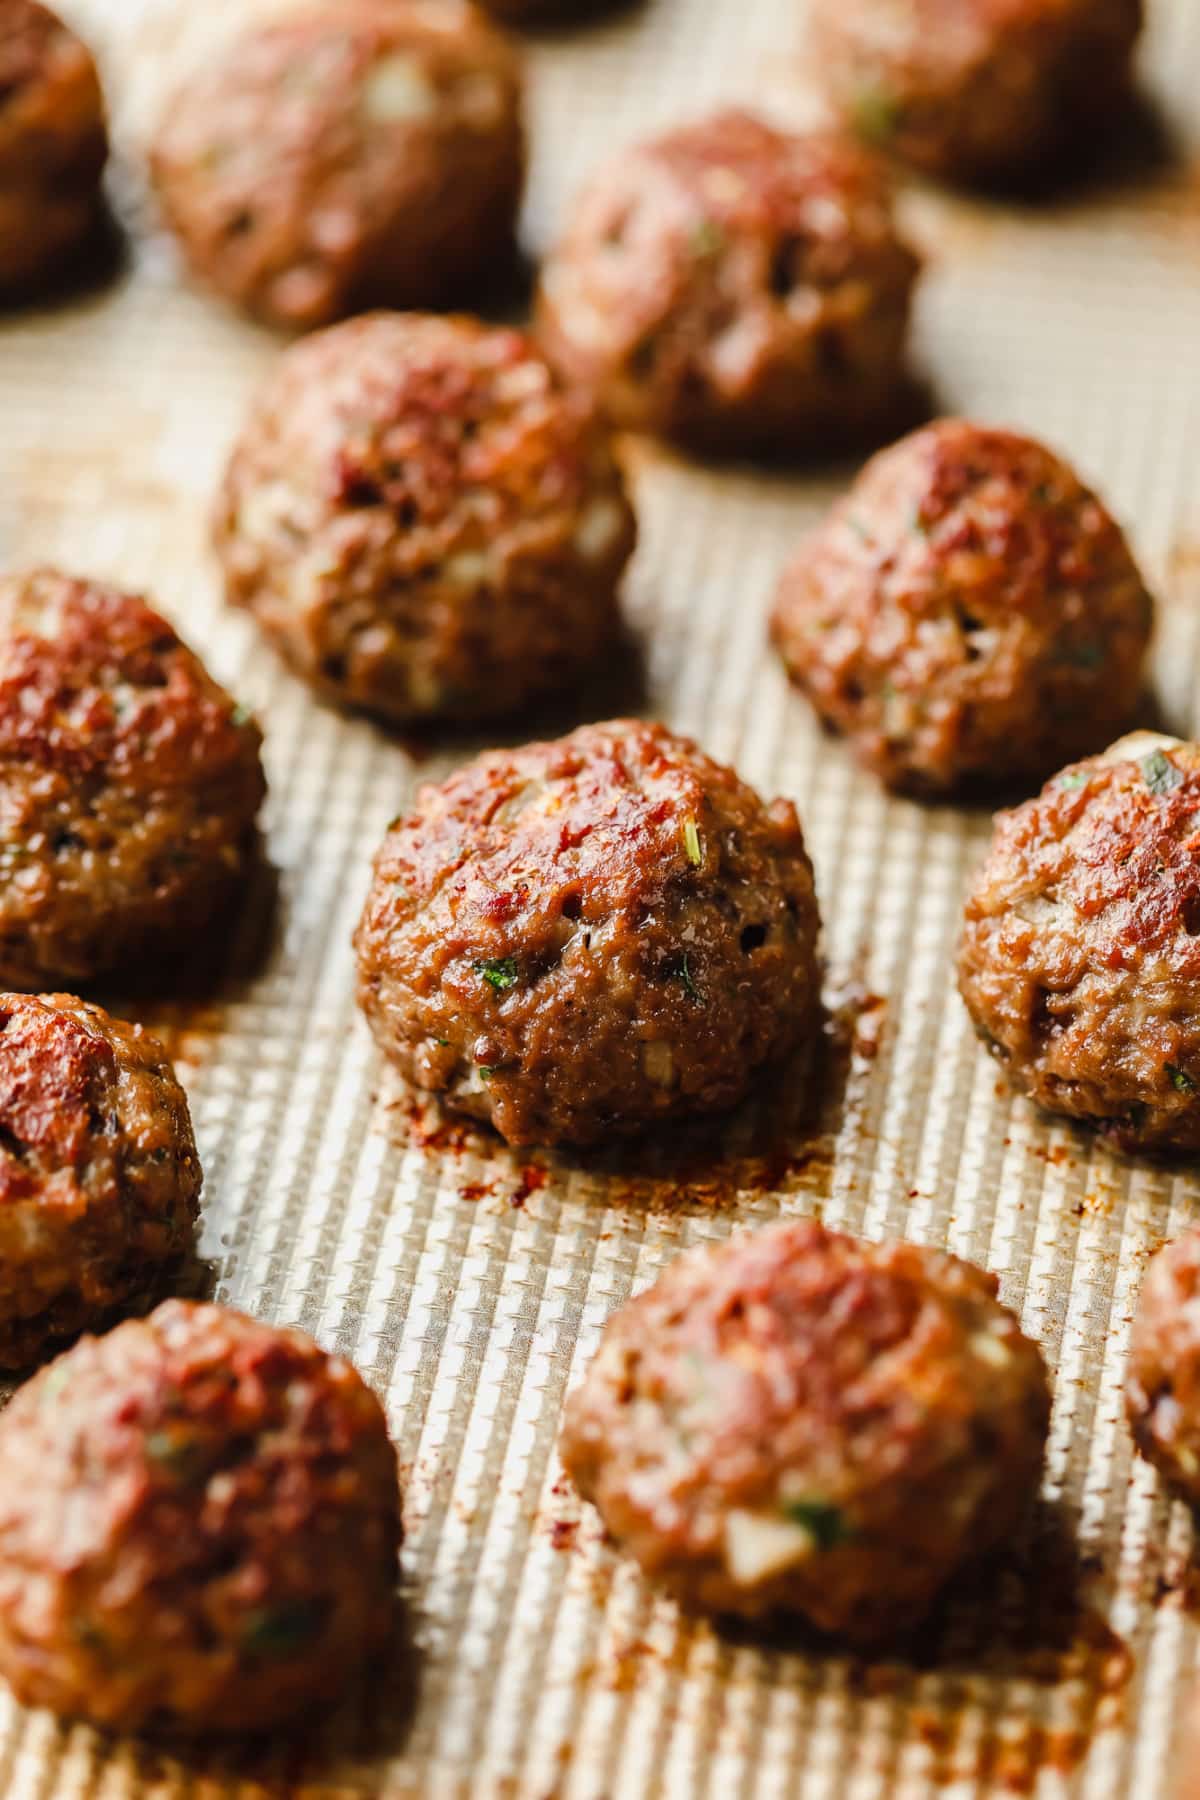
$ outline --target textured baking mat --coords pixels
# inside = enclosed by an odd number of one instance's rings
[[[350,1353],[385,1398],[407,1476],[404,1615],[395,1653],[371,1684],[313,1734],[251,1752],[150,1750],[0,1704],[0,1793],[17,1797],[354,1795],[602,1800],[793,1795],[809,1800],[931,1795],[1166,1796],[1177,1726],[1196,1679],[1188,1517],[1134,1460],[1119,1408],[1130,1311],[1147,1253],[1200,1211],[1196,1176],[1121,1161],[1011,1099],[971,1036],[950,975],[961,889],[988,831],[986,817],[889,801],[817,732],[765,651],[762,622],[778,566],[847,472],[786,476],[696,469],[643,446],[630,452],[644,534],[627,595],[645,661],[640,703],[801,808],[825,913],[830,1022],[820,1069],[792,1071],[727,1133],[588,1161],[512,1154],[406,1102],[383,1077],[353,1006],[350,936],[381,830],[423,777],[438,775],[473,746],[417,750],[317,705],[219,602],[204,537],[207,500],[248,395],[277,346],[185,285],[140,196],[134,151],[173,74],[207,35],[243,21],[241,0],[62,0],[102,53],[125,153],[116,188],[136,235],[130,262],[107,289],[0,324],[0,561],[52,560],[149,589],[267,729],[269,865],[230,932],[221,970],[191,997],[127,1003],[167,1032],[190,1092],[207,1176],[204,1248],[218,1296]],[[758,1640],[683,1618],[618,1561],[564,1487],[554,1453],[560,1406],[610,1311],[681,1249],[783,1211],[817,1211],[831,1223],[948,1246],[993,1268],[1056,1371],[1057,1399],[1041,1509],[1025,1544],[953,1597],[918,1645],[886,1661],[853,1660],[795,1637]],[[1162,603],[1157,685],[1176,729],[1200,725],[1200,130],[1187,137],[1200,77],[1200,9],[1195,0],[1153,0],[1145,79],[1174,150],[1116,159],[1109,183],[1032,210],[985,206],[913,189],[904,211],[930,262],[918,309],[917,356],[942,405],[1041,432],[1097,479],[1129,526]],[[531,42],[535,149],[527,227],[534,251],[551,235],[579,179],[617,142],[727,96],[803,112],[802,0],[646,0],[608,23]]]

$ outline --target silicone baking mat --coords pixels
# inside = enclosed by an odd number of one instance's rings
[[[205,1254],[219,1298],[298,1326],[354,1358],[385,1399],[406,1472],[403,1620],[394,1657],[323,1726],[255,1750],[152,1750],[0,1704],[0,1793],[17,1797],[349,1795],[625,1800],[637,1797],[1135,1796],[1169,1795],[1174,1741],[1195,1680],[1189,1520],[1133,1457],[1120,1406],[1130,1311],[1148,1252],[1200,1212],[1196,1176],[1114,1157],[1011,1097],[974,1041],[952,983],[952,956],[963,883],[988,834],[987,816],[888,800],[815,725],[765,650],[763,620],[779,565],[849,474],[845,466],[787,475],[691,467],[655,447],[629,447],[643,538],[628,584],[628,612],[643,651],[643,693],[598,692],[591,710],[638,706],[695,735],[762,789],[795,797],[814,853],[824,914],[829,1026],[818,1070],[792,1071],[717,1140],[692,1138],[590,1159],[514,1154],[407,1101],[384,1076],[353,1005],[350,936],[385,822],[474,745],[408,745],[317,704],[221,603],[206,543],[206,509],[225,451],[277,343],[186,285],[142,195],[138,149],[171,81],[207,37],[246,19],[240,0],[63,0],[103,59],[122,147],[114,185],[133,239],[130,262],[107,288],[0,323],[0,562],[50,560],[149,590],[265,724],[269,871],[247,898],[207,992],[127,1005],[166,1031],[189,1088],[206,1172]],[[560,1409],[609,1312],[685,1246],[788,1211],[945,1246],[993,1267],[1056,1371],[1056,1406],[1041,1506],[1026,1542],[956,1593],[916,1646],[879,1661],[849,1658],[793,1634],[756,1638],[683,1617],[620,1562],[564,1486],[554,1452]],[[940,406],[1039,432],[1080,463],[1127,522],[1161,604],[1156,681],[1172,728],[1196,728],[1200,617],[1200,25],[1197,0],[1152,0],[1143,74],[1160,125],[1101,182],[1035,208],[982,204],[912,188],[903,212],[929,260],[917,314],[916,355]],[[802,0],[648,0],[592,27],[530,39],[534,156],[525,235],[533,253],[553,234],[581,177],[620,140],[734,97],[802,118],[807,109]]]

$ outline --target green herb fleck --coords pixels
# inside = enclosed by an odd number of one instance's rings
[[[483,1079],[489,1079],[504,1065],[489,1065],[477,1064],[478,1072]]]
[[[701,865],[703,858],[702,846],[696,821],[689,818],[685,823],[683,829],[683,839],[688,860],[691,865],[697,867]]]
[[[845,516],[845,523],[849,530],[863,542],[868,544],[872,542],[872,534],[869,528],[861,518],[856,514],[848,512]]]
[[[681,956],[678,967],[672,971],[681,980],[688,995],[693,1000],[700,1001],[702,997],[691,974],[687,953],[685,951]]]
[[[193,1438],[164,1431],[151,1433],[146,1442],[146,1454],[150,1460],[181,1481],[189,1481],[200,1472],[203,1460],[202,1448]]]
[[[1040,505],[1047,505],[1052,499],[1052,487],[1047,483],[1040,483],[1033,488],[1031,497],[1034,503]]]
[[[1079,771],[1068,771],[1057,778],[1056,786],[1063,790],[1070,791],[1078,790],[1085,786],[1087,779],[1086,775]]]
[[[251,721],[252,715],[248,708],[239,703],[235,705],[231,716],[233,725],[237,727],[243,727]]]
[[[1140,767],[1143,778],[1150,789],[1156,796],[1164,796],[1179,786],[1183,780],[1183,774],[1159,748],[1141,760]]]
[[[855,1536],[839,1508],[821,1500],[798,1499],[784,1501],[782,1508],[785,1517],[804,1528],[812,1537],[820,1550],[828,1550],[850,1541]]]
[[[477,961],[473,967],[497,993],[505,993],[514,986],[519,978],[515,959],[511,957]]]
[[[1196,1084],[1190,1076],[1183,1070],[1169,1062],[1164,1064],[1164,1069],[1176,1090],[1182,1093],[1191,1093],[1195,1091]]]
[[[851,109],[852,122],[858,133],[870,142],[880,144],[888,142],[894,135],[901,119],[901,110],[895,98],[880,87],[862,88],[855,97]]]
[[[449,1040],[442,1037],[435,1037],[434,1042],[440,1047],[449,1047]]]
[[[250,1615],[243,1633],[243,1645],[249,1651],[266,1657],[286,1655],[310,1642],[317,1634],[327,1615],[328,1607],[324,1599],[304,1598],[261,1609]]]
[[[724,249],[726,240],[724,232],[716,222],[706,219],[699,222],[691,234],[691,245],[694,256],[703,258],[717,255]]]
[[[1057,657],[1056,661],[1071,666],[1092,670],[1102,667],[1106,659],[1104,649],[1095,643],[1086,643],[1061,651]]]
[[[70,1370],[66,1367],[61,1365],[51,1369],[43,1381],[42,1396],[43,1400],[56,1400],[66,1388],[70,1379]]]

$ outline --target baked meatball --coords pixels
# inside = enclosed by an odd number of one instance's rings
[[[1111,130],[1113,115],[1127,105],[1132,91],[1132,53],[1143,21],[1143,0],[899,0],[810,0],[816,65],[839,110],[864,138],[931,173],[966,183],[1010,184],[1045,175],[1073,151]]]
[[[169,1300],[145,1320],[128,1321],[104,1337],[84,1339],[24,1387],[0,1418],[0,1671],[21,1701],[116,1729],[185,1728],[209,1734],[267,1728],[335,1696],[390,1633],[400,1534],[398,1470],[382,1408],[353,1368],[296,1331],[276,1329],[218,1306]]]
[[[1041,779],[1060,763],[1102,746],[1129,723],[1140,693],[1154,610],[1123,534],[1104,506],[1065,463],[1033,440],[960,420],[940,420],[874,457],[824,523],[806,541],[780,583],[771,627],[791,678],[806,691],[826,725],[849,736],[861,761],[892,788],[936,795],[966,788]]]
[[[519,63],[507,43],[464,0],[344,0],[256,28],[176,94],[153,147],[152,169],[164,210],[195,273],[269,325],[306,330],[373,305],[436,306],[485,285],[513,261],[525,159]]]
[[[26,1368],[52,1344],[150,1296],[191,1247],[202,1179],[186,1099],[161,1043],[141,1029],[68,995],[33,997],[0,993],[0,1368]]]
[[[600,1350],[566,1407],[561,1449],[568,1473],[619,1544],[690,1606],[753,1617],[786,1610],[857,1643],[874,1644],[916,1624],[958,1566],[998,1545],[1014,1530],[1038,1483],[1049,1419],[1048,1379],[1040,1353],[997,1299],[996,1278],[953,1256],[903,1243],[870,1244],[800,1219],[686,1255],[607,1322]]]
[[[1017,1085],[1048,1110],[1091,1122],[1122,1149],[1200,1150],[1200,746],[1139,732],[1054,777],[1037,797],[997,818],[992,845],[968,896],[959,962],[959,987],[977,1029]]]
[[[34,990],[61,982],[75,984],[169,951],[182,952],[233,891],[253,839],[254,819],[264,791],[259,730],[181,642],[168,622],[135,596],[45,570],[0,581],[0,984]]]
[[[492,1125],[511,1143],[593,1143],[670,1118],[731,1107],[749,1091],[761,1066],[796,1046],[814,1026],[818,996],[817,911],[811,868],[792,803],[765,804],[736,775],[660,725],[621,721],[582,728],[562,740],[488,754],[418,794],[414,812],[394,822],[376,859],[373,883],[357,933],[360,1003],[382,1048],[409,1081]]]
[[[1174,1489],[1194,1505],[1200,1504],[1200,1228],[1193,1228],[1157,1252],[1147,1267],[1135,1315],[1125,1393],[1127,1417],[1139,1449]]]
[[[295,668],[327,696],[397,721],[462,721],[514,712],[588,672],[619,635],[616,585],[634,544],[634,521],[605,431],[579,399],[564,393],[526,336],[461,318],[379,314],[347,323],[291,347],[263,393],[231,458],[218,504],[215,535],[230,600],[249,608]]]
[[[569,379],[595,394],[617,423],[724,453],[755,451],[788,453],[859,438],[895,418],[902,393],[904,347],[917,259],[896,234],[886,179],[873,161],[837,137],[784,133],[743,112],[728,112],[628,150],[600,172],[584,193],[562,243],[543,270],[537,328],[549,355]]]
[[[0,9],[0,295],[24,291],[58,272],[69,257],[91,237],[101,216],[100,186],[108,148],[104,103],[95,64],[85,45],[52,11],[35,0],[5,0]]]

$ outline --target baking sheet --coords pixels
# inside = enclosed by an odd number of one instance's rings
[[[275,342],[185,285],[141,195],[135,151],[174,74],[204,38],[242,25],[242,0],[62,0],[101,53],[124,152],[116,189],[137,232],[132,263],[111,288],[0,324],[0,561],[51,560],[148,589],[266,726],[269,859],[209,993],[128,1007],[166,1030],[190,1092],[207,1179],[203,1248],[219,1298],[306,1330],[354,1358],[385,1399],[407,1473],[404,1628],[377,1680],[315,1732],[251,1752],[152,1750],[0,1704],[0,1792],[13,1796],[353,1795],[618,1800],[637,1797],[1122,1796],[1167,1796],[1174,1735],[1197,1672],[1188,1567],[1192,1526],[1133,1457],[1120,1408],[1131,1304],[1149,1251],[1200,1212],[1197,1176],[1119,1160],[1011,1097],[972,1038],[950,972],[962,887],[988,833],[987,817],[889,800],[817,731],[765,650],[762,624],[777,568],[847,475],[705,471],[643,446],[630,452],[643,531],[627,604],[645,653],[645,707],[799,806],[818,870],[831,1012],[823,1071],[792,1071],[769,1104],[735,1118],[725,1147],[701,1136],[604,1161],[517,1155],[407,1103],[382,1073],[352,1003],[351,935],[376,843],[419,779],[438,776],[473,746],[409,746],[318,705],[221,603],[205,543],[205,512],[223,456]],[[992,1266],[1056,1371],[1057,1397],[1042,1505],[1027,1542],[951,1603],[910,1655],[873,1663],[821,1651],[798,1636],[763,1641],[683,1618],[617,1558],[565,1488],[554,1454],[559,1411],[609,1312],[681,1249],[783,1211],[818,1211],[831,1224],[943,1245]],[[1199,727],[1200,458],[1200,9],[1193,0],[1152,0],[1145,80],[1176,147],[1164,166],[1120,165],[1110,185],[1027,210],[910,191],[905,218],[931,259],[919,304],[915,346],[942,406],[1042,433],[1096,479],[1127,523],[1162,606],[1157,685],[1174,729]],[[617,142],[730,97],[806,116],[801,0],[646,0],[603,25],[531,40],[535,145],[526,234],[533,250],[548,241],[581,177]]]

